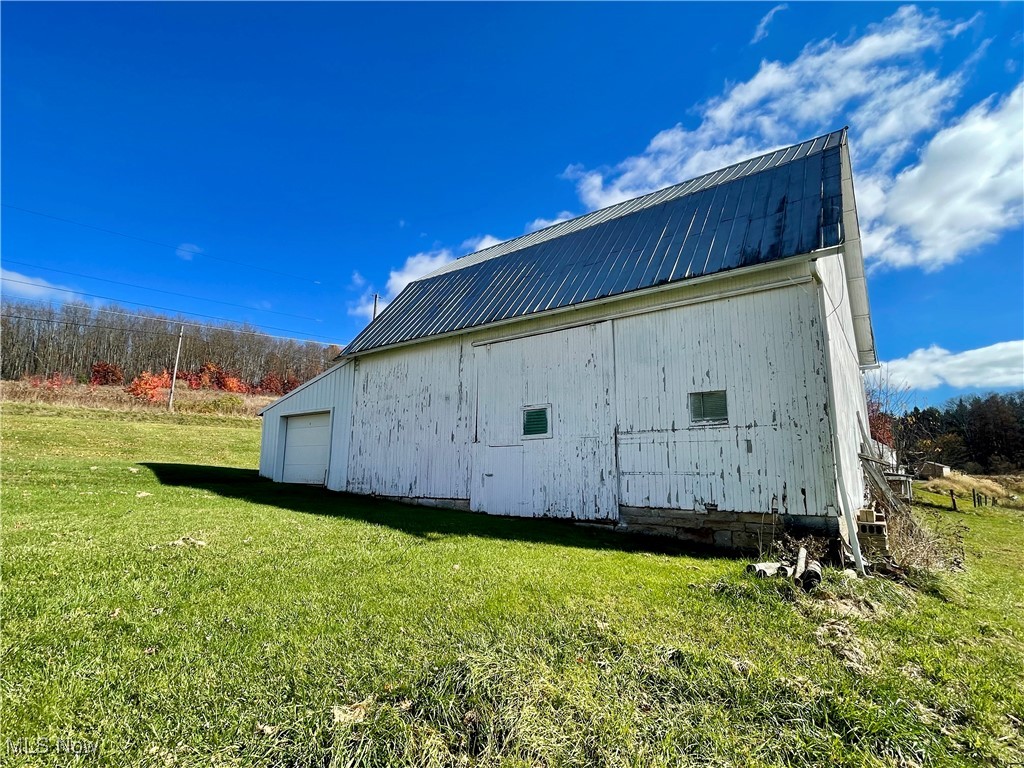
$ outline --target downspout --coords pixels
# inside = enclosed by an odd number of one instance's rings
[[[828,330],[826,309],[824,295],[823,279],[817,269],[816,261],[810,261],[812,275],[818,286],[818,297],[825,353],[825,372],[829,411],[829,417],[833,446],[833,470],[839,496],[839,501],[846,524],[849,540],[858,574],[865,576],[865,569],[859,541],[857,524],[853,512],[850,508],[844,476],[840,466],[840,446],[835,395],[832,377],[832,366],[831,343]]]

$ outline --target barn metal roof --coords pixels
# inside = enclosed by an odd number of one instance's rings
[[[845,128],[500,244],[463,257],[408,285],[344,351],[349,355],[671,283],[793,257],[842,243],[841,147],[847,142]]]

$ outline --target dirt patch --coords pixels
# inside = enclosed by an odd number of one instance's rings
[[[207,546],[207,542],[188,536],[184,536],[179,539],[168,543],[169,546],[182,547],[190,547],[201,548]]]
[[[840,618],[852,618],[864,620],[872,620],[884,614],[884,606],[868,598],[856,597],[828,598],[816,601],[815,605],[828,614]]]
[[[363,722],[375,703],[373,695],[357,703],[344,706],[337,706],[332,707],[332,718],[335,725],[349,725]]]
[[[828,650],[851,670],[860,673],[866,673],[870,672],[865,651],[861,646],[849,624],[844,620],[832,620],[824,623],[815,631],[816,642],[819,646]]]

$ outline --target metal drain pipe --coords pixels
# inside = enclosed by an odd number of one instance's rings
[[[859,575],[865,576],[865,567],[859,541],[857,522],[850,507],[844,476],[840,466],[840,446],[834,388],[831,372],[832,367],[831,343],[828,329],[823,280],[817,268],[816,261],[812,260],[810,264],[813,277],[818,287],[818,297],[825,353],[825,371],[828,399],[830,423],[833,441],[833,468],[836,481],[840,504],[846,524],[850,546],[853,552],[856,569]]]

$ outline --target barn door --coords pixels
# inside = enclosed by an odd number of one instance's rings
[[[473,510],[506,515],[560,517],[586,520],[617,519],[618,507],[615,456],[610,323],[597,324],[476,347],[474,358],[478,380],[477,426],[470,502]]]
[[[527,499],[521,488],[523,480],[523,453],[522,446],[478,446],[474,458],[474,465],[477,469],[477,485],[471,497],[471,509],[497,515],[518,516],[530,516],[531,513],[526,503]]]

